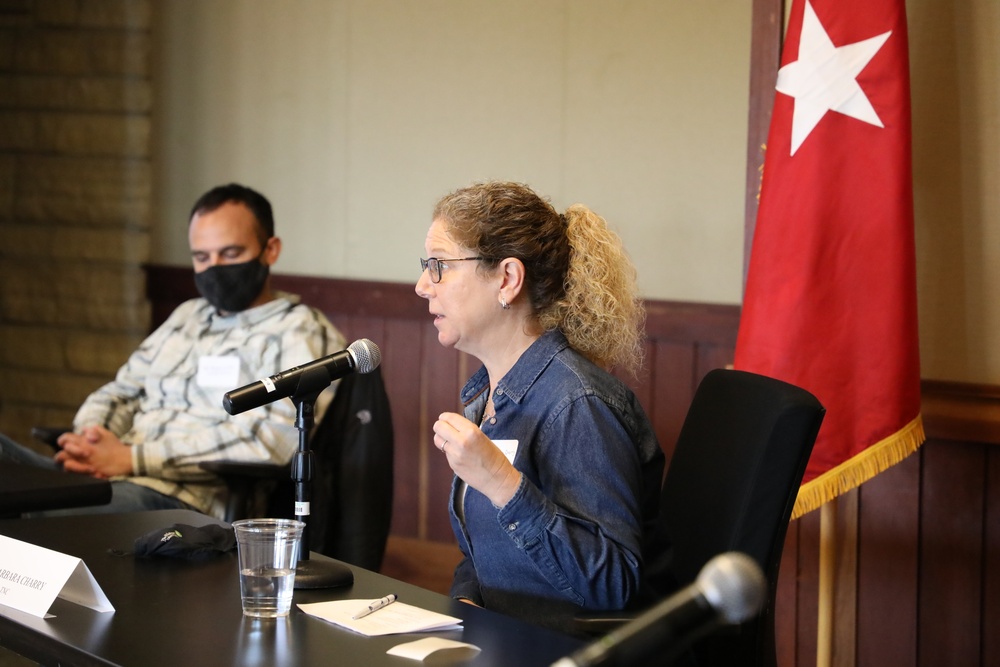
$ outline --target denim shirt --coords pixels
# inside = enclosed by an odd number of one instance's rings
[[[453,482],[450,509],[451,522],[464,558],[456,569],[451,594],[509,615],[563,629],[573,614],[581,610],[624,609],[640,588],[643,546],[650,537],[656,519],[664,459],[649,420],[632,392],[617,378],[596,366],[570,347],[562,333],[556,330],[541,335],[498,383],[493,395],[495,417],[482,425],[483,432],[503,449],[517,445],[512,464],[522,473],[521,483],[513,498],[501,509],[456,477]],[[465,385],[461,395],[467,419],[480,423],[488,396],[489,378],[483,367]]]

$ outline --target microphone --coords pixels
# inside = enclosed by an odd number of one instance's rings
[[[692,643],[721,624],[738,624],[753,617],[764,603],[767,585],[763,573],[754,559],[740,552],[728,552],[715,557],[703,567],[694,583],[672,595],[630,622],[572,654],[557,661],[551,667],[603,667],[644,664],[655,650],[658,662],[666,664]]]
[[[377,345],[369,339],[359,339],[351,344],[347,349],[287,370],[228,392],[223,396],[223,407],[232,416],[283,398],[294,396],[304,375],[313,374],[320,369],[327,373],[326,387],[334,381],[354,372],[369,373],[376,369],[381,361],[381,352]]]

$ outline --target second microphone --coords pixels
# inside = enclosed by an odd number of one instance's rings
[[[226,393],[223,399],[223,408],[232,416],[280,399],[294,396],[299,386],[299,382],[303,375],[321,369],[326,371],[330,383],[354,372],[369,373],[378,367],[381,361],[381,351],[375,343],[367,339],[359,339],[351,344],[347,349],[302,365],[281,372],[269,377],[249,384]]]

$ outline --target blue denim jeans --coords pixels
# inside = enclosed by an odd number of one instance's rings
[[[186,504],[174,498],[126,480],[111,481],[112,499],[108,504],[94,506],[26,513],[24,517],[59,516],[67,516],[108,513],[117,513],[165,509],[193,509]],[[12,440],[0,433],[0,461],[11,462],[55,470],[62,468],[52,457],[41,454]]]

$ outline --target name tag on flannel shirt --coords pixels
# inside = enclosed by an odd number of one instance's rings
[[[221,388],[232,389],[237,388],[240,378],[240,358],[234,354],[224,356],[204,356],[199,359],[196,381],[199,386],[205,388]]]

